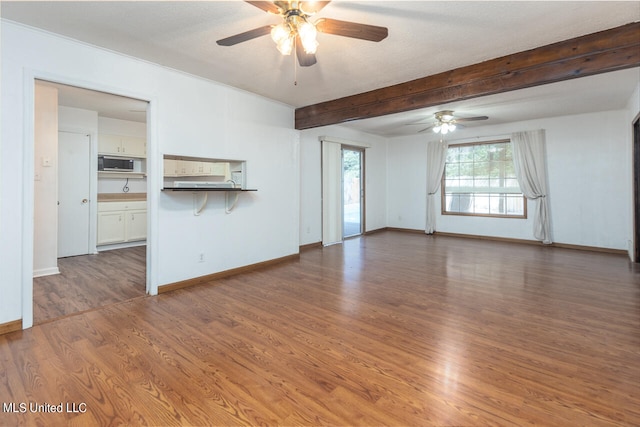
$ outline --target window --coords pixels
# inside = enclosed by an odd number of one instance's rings
[[[448,148],[442,185],[442,213],[456,215],[491,216],[518,218],[526,218],[526,201],[519,187],[515,174],[510,140],[501,140],[480,143],[453,145]]]

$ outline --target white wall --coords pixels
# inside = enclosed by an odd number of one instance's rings
[[[32,315],[30,273],[33,254],[33,223],[29,219],[33,213],[33,134],[31,127],[34,77],[150,101],[149,119],[149,183],[148,190],[149,218],[149,292],[156,293],[156,286],[298,253],[299,240],[299,167],[298,134],[293,129],[293,111],[291,107],[209,81],[8,22],[2,21],[2,100],[0,214],[0,324],[22,318],[26,328]],[[193,195],[161,191],[162,153],[205,157],[247,160],[248,185],[259,190],[254,193],[243,193],[234,212],[225,215],[223,193],[211,194],[203,215],[193,216]],[[205,257],[204,262],[198,262],[201,252]]]
[[[547,126],[547,148],[549,159],[549,172],[552,230],[554,240],[559,242],[616,249],[627,249],[629,232],[626,215],[630,202],[628,198],[628,189],[631,182],[631,176],[628,167],[627,134],[624,114],[620,110],[549,120]]]
[[[387,215],[389,227],[424,230],[426,225],[426,164],[427,158],[426,151],[427,135],[413,136],[392,138],[388,144],[387,169]]]
[[[479,136],[504,136],[516,131],[546,129],[549,187],[549,197],[552,221],[552,237],[555,242],[587,246],[626,250],[628,246],[630,201],[629,194],[631,175],[628,165],[628,124],[624,110],[551,118],[491,126],[473,127],[455,132],[450,143],[470,141]],[[437,231],[533,240],[533,201],[529,201],[529,218],[525,220],[481,217],[466,217],[440,214],[440,193],[437,197]],[[425,226],[425,191],[422,183],[414,187],[407,187],[402,191],[390,191],[401,186],[390,179],[390,188],[388,196],[389,212],[389,226],[423,230]],[[423,179],[425,172],[425,136],[392,139],[389,143],[389,177],[396,177],[412,169],[412,178]]]
[[[57,206],[58,194],[58,92],[56,88],[37,84],[35,88],[35,102],[34,175],[34,213],[33,218],[34,228],[33,273],[34,277],[60,273],[57,264],[58,247],[58,211]]]
[[[372,145],[365,152],[365,231],[370,231],[386,227],[387,223],[386,212],[387,199],[386,194],[386,166],[387,144],[385,138],[360,132],[344,127],[335,125],[300,131],[300,245],[319,243],[322,239],[322,214],[321,149],[320,136],[325,136]]]
[[[128,136],[142,138],[146,138],[146,133],[147,126],[145,122],[137,122],[106,117],[98,117],[98,127],[99,133],[111,134]]]
[[[98,114],[96,111],[64,106],[59,106],[59,128],[61,131],[76,132],[85,132],[93,137],[98,131]]]

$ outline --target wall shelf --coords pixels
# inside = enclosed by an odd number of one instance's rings
[[[120,172],[102,171],[98,171],[98,178],[131,179],[142,179],[146,177],[146,173],[140,172]]]
[[[216,192],[242,192],[257,191],[257,189],[228,188],[222,188],[224,187],[217,188],[195,187],[164,187],[161,191],[181,191],[196,192],[200,192],[204,191],[209,192],[213,191]]]
[[[215,187],[163,187],[162,191],[192,192],[194,199],[194,215],[199,216],[206,206],[209,192],[225,192],[225,211],[228,215],[234,209],[241,192],[248,192],[257,191],[257,189],[251,189]],[[195,193],[203,193],[200,203],[197,200],[199,195]],[[230,193],[234,193],[234,197],[229,195]],[[233,197],[233,201],[229,199]]]

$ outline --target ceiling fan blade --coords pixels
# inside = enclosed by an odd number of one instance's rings
[[[295,46],[296,50],[296,54],[300,67],[306,67],[314,65],[317,61],[315,55],[306,53],[301,42],[299,34],[296,38]]]
[[[261,27],[228,37],[217,41],[216,44],[223,46],[230,46],[253,39],[259,37],[270,34],[272,26],[269,25]]]
[[[424,128],[418,131],[418,133],[421,133],[431,129],[436,125],[431,125],[433,126],[430,126],[426,128]]]
[[[319,12],[331,2],[331,0],[326,1],[304,1],[300,2],[299,8],[303,11],[308,14],[314,14]]]
[[[359,39],[377,42],[381,41],[388,36],[388,30],[386,27],[382,27],[332,19],[326,18],[321,18],[315,24],[317,30],[324,33]]]
[[[276,14],[280,14],[281,10],[277,5],[270,1],[251,1],[245,0],[245,2],[250,4],[266,12]]]
[[[455,122],[473,121],[486,120],[488,119],[488,116],[476,116],[478,117],[460,118],[455,118]]]

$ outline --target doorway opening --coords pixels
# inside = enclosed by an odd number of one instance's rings
[[[364,150],[358,148],[342,147],[342,185],[343,189],[342,193],[343,217],[343,238],[353,237],[363,234],[364,217],[363,212],[364,201],[363,172]]]
[[[36,79],[35,100],[34,160],[36,179],[34,193],[34,227],[33,322],[37,324],[114,303],[145,296],[147,287],[147,204],[146,151],[148,101]],[[135,170],[104,172],[99,165],[99,157],[108,156],[135,164]],[[106,218],[119,218],[116,222],[101,221],[101,213]],[[106,233],[117,238],[107,241],[101,237]],[[116,151],[126,148],[125,152]]]

